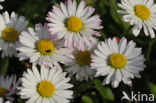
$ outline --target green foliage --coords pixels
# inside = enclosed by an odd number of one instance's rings
[[[6,57],[6,58],[1,59],[1,60],[0,64],[1,62],[0,66],[1,64],[0,68],[1,72],[4,76],[6,75],[9,62],[9,58]]]
[[[82,100],[83,102],[84,103],[94,103],[91,97],[87,96],[83,96]]]
[[[149,83],[149,88],[152,94],[154,94],[156,100],[156,84],[153,83]]]
[[[124,30],[127,30],[129,26],[129,24],[122,21],[122,15],[117,12],[118,9],[119,11],[119,6],[118,8],[116,1],[118,0],[110,0],[109,3],[110,8],[111,6],[110,11],[111,16],[116,23],[120,25],[121,25]]]
[[[96,88],[100,94],[102,96],[104,100],[109,101],[114,101],[115,100],[114,95],[112,91],[109,87],[103,86],[102,83],[99,79],[95,79],[94,82]]]

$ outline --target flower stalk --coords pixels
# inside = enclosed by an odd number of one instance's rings
[[[6,57],[2,59],[1,62],[1,73],[4,77],[6,75],[9,62],[9,59],[10,58]]]

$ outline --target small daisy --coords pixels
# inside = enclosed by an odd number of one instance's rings
[[[4,9],[3,8],[2,4],[1,6],[0,4],[0,10]],[[6,0],[0,0],[0,2],[4,2]]]
[[[3,98],[0,98],[0,103],[13,103],[9,101],[4,102]]]
[[[22,78],[20,79],[22,83],[22,85],[23,86],[19,87],[19,95],[21,95],[21,98],[26,99],[28,99],[29,100],[25,103],[67,103],[71,102],[68,100],[71,99],[73,94],[74,93],[70,90],[67,89],[74,87],[72,86],[74,85],[69,84],[70,78],[66,78],[66,73],[59,70],[57,70],[54,66],[52,69],[46,68],[43,65],[41,68],[39,73],[38,69],[34,66],[32,67],[32,71],[29,69],[26,70],[28,71],[24,73]]]
[[[71,76],[76,74],[76,79],[80,81],[84,80],[88,81],[89,79],[93,79],[94,73],[95,75],[95,70],[94,70],[90,68],[91,58],[92,53],[95,47],[95,45],[91,45],[93,46],[88,47],[90,46],[85,46],[84,50],[80,50],[78,49],[73,52],[73,53],[75,57],[72,61],[65,64],[65,65],[69,67],[65,70],[69,73],[70,73]]]
[[[155,38],[155,35],[154,30],[156,30],[156,4],[154,4],[154,0],[121,0],[121,4],[117,4],[124,10],[118,10],[119,13],[125,14],[125,16],[123,16],[123,20],[126,22],[130,22],[131,25],[134,25],[133,30],[133,34],[136,36],[138,36],[140,32],[140,31],[143,27],[145,35],[148,36],[149,36],[150,34],[151,38]]]
[[[94,69],[97,71],[96,74],[97,78],[99,76],[106,76],[106,78],[103,82],[103,85],[111,83],[114,88],[118,87],[119,84],[122,80],[125,84],[129,85],[132,85],[131,78],[138,77],[136,78],[141,78],[139,72],[144,70],[145,67],[144,62],[145,60],[144,55],[141,54],[142,52],[141,48],[136,48],[136,43],[132,41],[129,42],[128,43],[126,38],[122,38],[121,40],[117,40],[116,38],[113,38],[113,40],[109,38],[110,39],[105,40],[105,42],[101,42],[101,43],[97,45],[97,50],[94,50],[95,55],[93,57],[91,67],[92,65],[92,69]]]
[[[48,26],[50,27],[49,30],[53,35],[57,35],[58,36],[57,38],[59,39],[64,38],[65,42],[65,46],[70,48],[77,47],[83,47],[84,44],[90,45],[90,43],[93,43],[95,39],[93,39],[92,35],[101,35],[96,30],[104,28],[101,26],[101,22],[102,22],[99,17],[99,15],[91,15],[94,13],[95,9],[89,6],[85,7],[85,2],[82,0],[78,6],[77,8],[77,4],[75,0],[67,0],[65,3],[65,4],[61,2],[60,4],[60,8],[53,6],[53,10],[48,13],[47,21],[49,21]]]
[[[15,99],[10,96],[14,94],[17,92],[17,87],[19,86],[20,82],[16,81],[16,76],[13,76],[13,75],[9,77],[8,75],[5,79],[1,74],[0,76],[0,101],[2,101],[2,103],[4,102],[4,98],[10,101],[15,101],[13,100]]]
[[[41,66],[43,65],[51,67],[56,66],[60,68],[60,66],[58,62],[63,63],[65,63],[71,60],[71,58],[74,58],[71,51],[68,49],[63,47],[64,42],[62,40],[56,41],[58,40],[53,40],[47,31],[47,27],[46,25],[42,26],[41,24],[37,24],[35,27],[35,32],[32,28],[28,28],[28,31],[23,31],[21,36],[20,37],[19,36],[21,45],[16,49],[20,51],[20,54],[19,52],[18,56],[20,59],[21,60],[30,59],[30,62],[36,65],[37,64],[39,64]]]
[[[17,53],[15,49],[16,44],[18,44],[19,36],[21,32],[21,31],[25,29],[28,23],[23,16],[17,17],[17,15],[13,12],[12,12],[10,17],[7,11],[2,14],[0,14],[0,24],[1,22],[0,27],[0,47],[2,50],[2,57],[8,56],[10,57],[14,56],[12,55],[16,56],[16,52]]]

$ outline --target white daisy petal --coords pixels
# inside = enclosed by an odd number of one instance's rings
[[[1,14],[0,15],[0,23],[1,21],[0,30],[1,35],[0,36],[0,41],[4,41],[3,42],[0,46],[1,49],[2,47],[2,57],[9,57],[16,56],[17,52],[15,48],[17,47],[19,40],[19,35],[21,35],[21,31],[25,29],[28,24],[28,23],[23,16],[16,17],[18,16],[13,12],[12,12],[10,17],[7,11]],[[12,33],[12,35],[9,34]],[[24,25],[26,26],[23,26]]]
[[[2,102],[9,103],[13,103],[11,102],[15,99],[12,97],[11,96],[15,94],[16,94],[17,90],[18,85],[19,87],[20,82],[16,80],[16,75],[9,76],[3,77],[0,73],[0,91],[1,89],[0,93],[2,97],[0,97],[0,103],[4,103]],[[4,101],[7,100],[9,101]]]
[[[114,36],[113,40],[110,38],[105,40],[105,42],[99,43],[94,51],[95,53],[93,57],[92,55],[92,59],[91,68],[96,70],[96,77],[102,76],[106,76],[102,84],[104,85],[112,83],[111,84],[114,88],[118,87],[119,84],[122,80],[125,84],[129,85],[132,85],[132,83],[130,79],[133,79],[134,77],[141,78],[141,76],[138,72],[143,71],[146,66],[144,64],[145,59],[143,55],[141,54],[142,52],[141,48],[136,48],[136,43],[132,41],[128,42],[126,38],[123,38],[119,39],[115,37]],[[111,54],[107,55],[103,55],[101,54],[106,54],[105,51],[113,51]]]
[[[94,48],[95,50],[96,44],[94,45],[95,44],[91,44],[91,46],[87,46],[87,45],[84,46],[84,50],[78,49],[77,49],[73,52],[74,58],[73,57],[72,62],[68,62],[68,63],[64,65],[69,66],[66,69],[66,70],[71,76],[75,75],[74,76],[76,75],[76,79],[80,81],[84,80],[89,81],[87,80],[92,79],[95,73],[95,72],[92,68],[91,70],[90,64],[92,60],[91,61],[91,56],[93,53]]]
[[[99,15],[92,16],[93,12],[94,14],[95,9],[89,6],[85,7],[86,5],[87,4],[83,1],[81,1],[79,5],[77,5],[76,0],[67,0],[65,3],[65,4],[61,2],[60,4],[60,8],[55,6],[54,5],[52,11],[48,12],[48,17],[46,17],[46,19],[48,22],[49,30],[52,36],[53,36],[57,35],[57,39],[64,39],[65,41],[64,46],[69,48],[71,49],[76,48],[78,47],[82,49],[84,48],[83,45],[87,45],[90,46],[90,43],[94,42],[95,39],[91,36],[93,35],[100,34],[96,32],[98,31],[96,30],[104,28],[101,25],[102,20],[101,22]]]
[[[138,36],[140,32],[140,28],[139,27],[135,25],[133,29],[133,34],[136,36]]]
[[[0,10],[4,9],[3,8],[2,4],[1,6],[0,4]],[[6,0],[0,0],[0,2],[4,2]],[[8,103],[9,103],[9,102],[8,101]]]
[[[26,72],[24,73],[22,78],[20,79],[22,80],[21,82],[22,84],[20,88],[19,86],[19,90],[20,90],[18,94],[20,95],[22,99],[28,99],[26,103],[69,103],[69,99],[71,99],[73,94],[74,93],[70,90],[67,90],[72,87],[72,85],[68,83],[70,79],[65,77],[64,73],[63,73],[55,68],[49,68],[45,67],[45,66],[40,68],[40,73],[36,66],[34,66],[33,65],[32,70],[27,70],[30,72]],[[34,85],[32,81],[30,80],[26,80],[27,78],[31,78],[37,81],[37,85]],[[57,79],[54,81],[58,83],[55,86],[55,83],[50,80],[52,79]],[[54,74],[55,74],[55,73],[60,75],[50,76]],[[59,87],[57,86],[58,84],[59,86]]]
[[[71,51],[63,46],[64,42],[64,40],[53,40],[53,39],[47,30],[47,26],[45,24],[44,26],[41,24],[36,24],[35,28],[37,28],[34,30],[31,28],[28,29],[28,31],[23,31],[21,36],[19,37],[20,39],[20,45],[17,47],[16,48],[19,52],[19,53],[18,57],[22,60],[23,57],[26,57],[23,59],[28,59],[34,64],[39,64],[41,67],[42,65],[50,67],[56,66],[60,65],[57,63],[63,63],[63,64],[70,61],[73,57]]]
[[[144,32],[146,36],[151,36],[151,38],[155,38],[155,36],[154,29],[152,28],[156,28],[155,22],[156,18],[156,16],[154,16],[156,12],[156,3],[155,5],[154,0],[132,0],[134,1],[130,0],[122,0],[120,1],[122,2],[117,5],[123,10],[118,10],[118,12],[124,14],[123,19],[126,22],[130,22],[131,25],[134,25],[133,30],[133,32],[134,36],[138,36],[139,35],[142,28],[144,29]]]

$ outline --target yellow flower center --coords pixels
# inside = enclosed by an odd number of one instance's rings
[[[53,53],[54,53],[55,47],[53,42],[49,40],[40,40],[37,44],[37,48],[39,52],[43,55],[49,55]]]
[[[73,17],[68,18],[66,22],[66,26],[69,31],[75,32],[79,32],[82,28],[83,27],[83,23],[81,19],[77,17],[71,16]]]
[[[6,27],[2,32],[2,38],[7,42],[14,42],[19,39],[19,34],[17,30],[13,28],[9,27]]]
[[[77,63],[82,66],[89,65],[90,65],[91,61],[91,55],[89,51],[87,50],[85,51],[78,51],[75,56],[76,58]]]
[[[145,5],[140,5],[142,4],[135,6],[135,11],[136,15],[142,19],[142,20],[146,20],[150,18],[151,14],[150,9],[149,11],[149,7],[148,9]]]
[[[126,65],[127,61],[126,57],[123,55],[119,53],[116,53],[111,55],[109,60],[112,67],[117,68],[115,69],[120,69],[124,67]]]
[[[51,82],[47,81],[44,81],[40,82],[37,88],[38,93],[43,97],[44,97],[48,98],[53,96],[55,92],[55,87]]]
[[[1,88],[0,86],[0,97],[6,96],[4,95],[8,92],[5,88]]]

